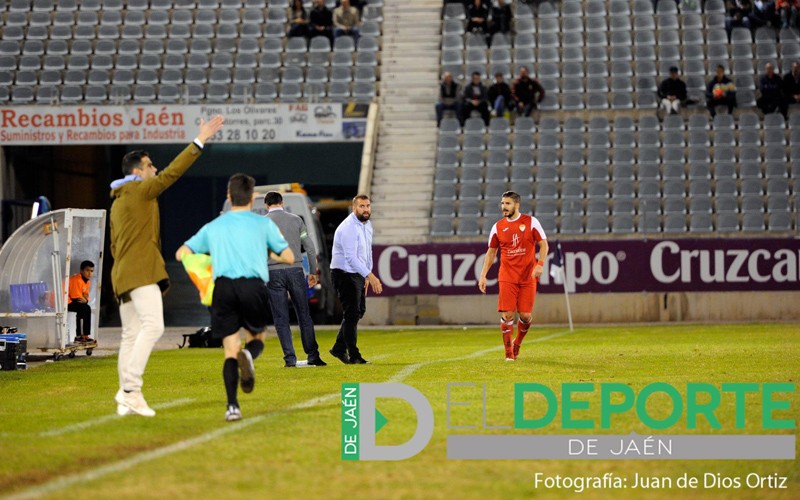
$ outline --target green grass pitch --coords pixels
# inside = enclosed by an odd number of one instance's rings
[[[667,382],[680,388],[688,383],[797,382],[800,374],[800,326],[792,324],[579,327],[572,334],[559,327],[536,327],[529,333],[517,363],[505,363],[498,329],[362,330],[358,342],[371,365],[346,366],[326,354],[336,332],[317,332],[327,368],[284,369],[276,338],[268,339],[264,355],[256,361],[257,381],[254,393],[240,396],[244,420],[236,423],[224,423],[224,399],[221,349],[189,349],[154,352],[145,375],[145,396],[158,413],[155,418],[115,417],[116,358],[81,357],[20,372],[0,372],[0,497],[87,498],[505,498],[670,498],[800,498],[800,468],[797,460],[746,461],[742,460],[581,460],[519,461],[447,460],[446,435],[465,431],[448,429],[446,399],[448,383],[475,383],[474,387],[452,387],[451,397],[475,403],[451,411],[451,425],[479,425],[470,433],[563,434],[586,433],[561,430],[557,423],[538,431],[482,429],[482,390],[485,385],[487,425],[513,425],[513,383],[534,381],[556,389],[565,382],[622,382],[637,390],[653,382]],[[341,419],[340,393],[343,382],[404,382],[423,392],[434,408],[435,434],[425,449],[413,458],[395,462],[342,461],[340,445]],[[549,489],[533,486],[536,472],[552,476],[653,475],[673,477],[710,473],[741,477],[752,473],[787,477],[786,489],[733,489],[589,490]],[[377,406],[389,422],[377,435],[377,444],[402,444],[415,432],[415,418],[405,401],[380,399]],[[717,413],[727,434],[768,433],[797,434],[797,430],[763,431],[758,398],[747,398],[747,428],[733,428],[734,404],[725,398]],[[588,431],[595,434],[660,433],[648,430],[629,412],[614,419],[612,429]],[[687,430],[684,419],[662,434],[714,434],[704,419],[697,430]],[[792,409],[777,411],[775,417],[800,421],[800,402],[796,392],[789,395]],[[668,414],[667,400],[653,398],[648,407],[656,417]],[[575,413],[579,417],[598,417],[597,409]],[[600,396],[585,396],[595,408]]]

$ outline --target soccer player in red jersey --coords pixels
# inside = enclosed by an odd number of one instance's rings
[[[488,248],[478,284],[480,291],[486,293],[487,273],[493,264],[499,248],[500,254],[498,310],[501,314],[501,331],[505,348],[506,361],[513,361],[517,358],[521,344],[532,322],[532,314],[538,279],[542,275],[545,261],[548,253],[548,246],[545,233],[539,221],[534,217],[520,213],[520,196],[515,192],[509,191],[502,194],[501,207],[504,218],[500,220],[492,227]],[[518,313],[517,334],[512,343],[515,312]],[[537,243],[539,248],[539,259],[536,255]]]

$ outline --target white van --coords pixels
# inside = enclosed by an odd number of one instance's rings
[[[299,216],[304,220],[309,236],[316,246],[320,282],[314,287],[310,287],[308,292],[310,309],[313,321],[317,324],[323,324],[329,322],[334,316],[337,304],[335,291],[333,287],[330,272],[330,254],[326,244],[318,210],[305,193],[301,191],[299,183],[255,186],[252,212],[265,216],[268,212],[264,202],[264,197],[268,191],[277,191],[282,194],[284,203],[284,210]],[[307,254],[303,251],[304,269],[308,272]],[[230,202],[226,199],[222,211],[230,210]]]

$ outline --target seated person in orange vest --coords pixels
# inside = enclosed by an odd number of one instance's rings
[[[94,342],[90,336],[91,330],[91,308],[89,305],[90,280],[94,272],[94,264],[90,261],[83,261],[80,266],[80,272],[74,275],[69,278],[69,296],[68,311],[77,313],[75,333],[76,333],[75,342]]]

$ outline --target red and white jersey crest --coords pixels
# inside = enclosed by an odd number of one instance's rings
[[[529,215],[519,214],[516,219],[510,221],[505,217],[493,225],[489,240],[489,247],[500,249],[500,268],[498,276],[498,281],[521,283],[532,281],[532,273],[537,261],[536,254],[536,245],[539,241],[546,240],[546,235],[538,219]]]

